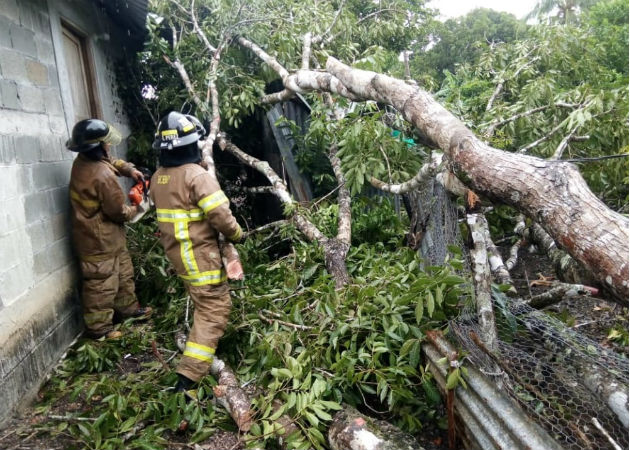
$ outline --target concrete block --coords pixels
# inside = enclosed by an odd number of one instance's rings
[[[11,22],[6,16],[0,15],[0,47],[7,48],[7,49],[11,48],[11,39],[9,29]]]
[[[0,396],[3,400],[3,408],[0,408],[0,423],[9,419],[16,409],[29,403],[35,399],[39,385],[46,374],[56,363],[82,328],[81,315],[78,301],[73,293],[67,293],[68,299],[59,315],[50,328],[48,321],[45,326],[35,321],[22,328],[6,346],[6,353],[0,360],[5,361],[0,379]],[[49,311],[46,307],[41,315],[51,316]],[[9,368],[9,360],[17,362]],[[25,354],[16,357],[17,352]],[[25,348],[27,342],[32,343]]]
[[[63,118],[63,112],[59,89],[55,88],[50,89],[44,89],[43,92],[44,101],[46,112],[51,115],[56,115]]]
[[[13,198],[0,200],[0,238],[6,234],[15,232],[18,228],[23,226],[23,216],[14,213],[15,211],[19,211],[23,209],[22,199],[14,196]]]
[[[7,80],[0,80],[0,92],[1,104],[4,108],[11,109],[19,109],[21,108],[17,89],[17,85],[15,81]]]
[[[8,299],[9,303],[14,299],[19,297],[29,290],[33,286],[34,282],[31,269],[32,265],[32,257],[30,257],[30,249],[24,248],[24,251],[28,250],[29,258],[12,267],[8,270],[0,273],[0,296]]]
[[[23,111],[29,112],[44,113],[45,109],[43,93],[42,89],[37,87],[23,84],[17,84],[18,92],[18,96],[19,96]]]
[[[31,82],[37,86],[49,86],[48,71],[48,67],[40,62],[33,60],[29,60],[27,59],[25,64],[28,78]]]
[[[17,4],[17,0],[2,0],[2,10],[0,11],[2,15],[10,19],[15,23],[19,23],[19,9]]]
[[[26,228],[26,232],[30,239],[31,247],[33,252],[40,252],[50,245],[53,241],[51,224],[49,220],[42,220],[29,225]]]
[[[12,232],[6,234],[0,237],[0,253],[2,254],[2,258],[0,258],[0,272],[6,272],[20,264],[22,254],[21,252],[23,249],[21,245],[22,237],[22,231],[17,229]]]
[[[71,228],[70,215],[64,212],[64,213],[55,214],[51,219],[49,226],[53,242],[63,237],[71,237]]]
[[[0,166],[0,180],[2,180],[2,189],[0,189],[0,195],[2,196],[2,200],[19,199],[27,187],[28,179],[24,180],[23,166],[15,164],[8,166]],[[12,213],[19,217],[18,210],[13,210]],[[0,235],[3,231],[0,227]]]
[[[16,155],[14,141],[14,137],[10,135],[0,135],[0,164],[8,164],[16,162]]]
[[[49,33],[43,36],[41,35],[36,35],[35,40],[37,48],[38,60],[44,64],[48,65],[54,65],[55,61],[54,48],[50,39],[50,35]]]
[[[34,18],[34,26],[33,30],[38,34],[45,36],[50,37],[51,31],[50,22],[50,18],[47,9],[47,5],[43,4],[37,8],[37,12]]]
[[[39,139],[35,136],[23,135],[25,136],[15,136],[14,138],[16,159],[18,163],[23,164],[34,163],[40,161],[40,144]]]
[[[69,237],[65,237],[54,242],[50,245],[47,251],[50,259],[49,272],[52,272],[56,270],[60,267],[64,266],[71,263],[72,259],[72,255],[71,240]]]
[[[24,196],[24,216],[27,224],[43,219],[52,213],[52,206],[50,200],[50,194],[47,192],[35,192]]]
[[[69,185],[71,169],[71,165],[66,162],[58,162],[52,164],[51,171],[54,177],[54,187],[66,187]]]
[[[14,49],[26,55],[33,57],[37,57],[37,47],[35,43],[35,33],[30,29],[12,24],[10,27],[11,40],[13,49]]]
[[[49,73],[49,83],[51,87],[59,89],[59,82],[57,69],[54,63],[50,65],[49,65],[48,69]]]
[[[26,79],[25,59],[24,56],[12,50],[0,49],[0,72],[4,79],[19,81]]]
[[[59,143],[59,139],[55,136],[46,134],[46,135],[39,136],[40,149],[41,151],[40,157],[40,161],[44,162],[61,161],[61,147]]]
[[[36,164],[29,165],[32,175],[32,184],[30,192],[42,191],[51,189],[57,187],[57,176],[54,172],[58,169],[52,165],[53,163],[40,163]]]
[[[67,184],[60,187],[53,189],[49,190],[49,201],[51,208],[51,214],[66,213],[69,211],[71,206],[70,201],[69,191],[69,187]]]
[[[36,8],[38,8],[37,2],[23,2],[18,6],[20,7],[19,12],[20,18],[20,22],[21,26],[29,30],[34,30],[35,26],[35,17],[37,13]]]

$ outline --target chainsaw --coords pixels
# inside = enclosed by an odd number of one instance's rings
[[[150,179],[152,175],[151,171],[146,168],[140,168],[139,170],[143,173],[143,177],[131,188],[128,194],[129,199],[131,204],[136,206],[148,199],[148,196],[150,184]]]

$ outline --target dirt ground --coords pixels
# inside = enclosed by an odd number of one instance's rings
[[[80,401],[70,401],[66,398],[62,398],[43,414],[37,407],[37,402],[21,411],[0,430],[0,449],[9,450],[43,449],[56,450],[81,448],[71,436],[62,433],[54,436],[48,433],[37,432],[36,427],[44,421],[61,420],[74,413],[86,410],[86,405]],[[628,355],[628,348],[608,339],[608,334],[614,323],[628,323],[628,310],[604,298],[581,296],[567,301],[563,301],[546,308],[567,324],[604,346],[622,354]],[[530,286],[531,282],[541,276],[548,277],[552,275],[551,266],[546,258],[523,251],[519,253],[519,262],[512,272],[513,281],[521,297],[525,298],[544,292],[547,288],[543,286]],[[188,444],[185,434],[169,433],[165,436],[169,444],[160,448],[202,450],[240,450],[244,448],[244,444],[237,433],[227,430],[220,430],[199,444]],[[447,449],[445,432],[438,429],[428,430],[420,437],[421,445],[427,450],[443,450]],[[122,360],[117,369],[117,375],[141,370],[142,361],[133,357]],[[39,393],[39,400],[43,400],[48,385],[44,384]]]

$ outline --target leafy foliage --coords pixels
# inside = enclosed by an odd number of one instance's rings
[[[220,345],[220,357],[227,359],[242,381],[254,383],[258,390],[255,397],[256,423],[245,439],[248,445],[269,445],[283,431],[277,419],[286,415],[299,431],[288,438],[289,448],[328,448],[324,437],[326,426],[343,401],[397,423],[412,433],[442,417],[441,399],[430,374],[422,366],[420,348],[427,330],[442,327],[445,320],[457,313],[461,304],[471,296],[468,282],[456,274],[462,263],[455,257],[445,266],[420,271],[417,253],[400,246],[406,224],[399,219],[386,199],[363,200],[354,205],[353,231],[358,240],[349,253],[348,267],[354,282],[343,291],[338,291],[325,269],[320,248],[304,241],[290,225],[276,233],[256,235],[239,246],[248,278],[234,287],[232,320]],[[143,303],[151,303],[159,310],[152,323],[139,325],[129,321],[122,324],[123,339],[111,341],[80,341],[47,384],[37,412],[48,415],[63,400],[83,405],[78,411],[38,426],[39,433],[60,434],[81,448],[161,448],[172,442],[197,442],[223,429],[234,429],[230,417],[209,402],[213,376],[203,378],[198,402],[185,403],[183,396],[167,389],[176,382],[171,369],[178,359],[173,334],[184,327],[186,306],[181,286],[172,275],[155,236],[154,219],[148,217],[129,227],[129,243],[138,272],[137,289]],[[322,205],[310,215],[322,230],[337,222],[335,205]],[[274,260],[267,251],[274,242],[290,236],[292,245],[291,253]],[[158,351],[169,364],[168,371],[155,356]],[[188,425],[188,431],[178,431],[184,419]]]

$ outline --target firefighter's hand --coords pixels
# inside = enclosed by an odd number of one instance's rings
[[[137,182],[144,181],[144,176],[142,172],[136,169],[133,169],[131,173],[131,178],[132,178]]]

